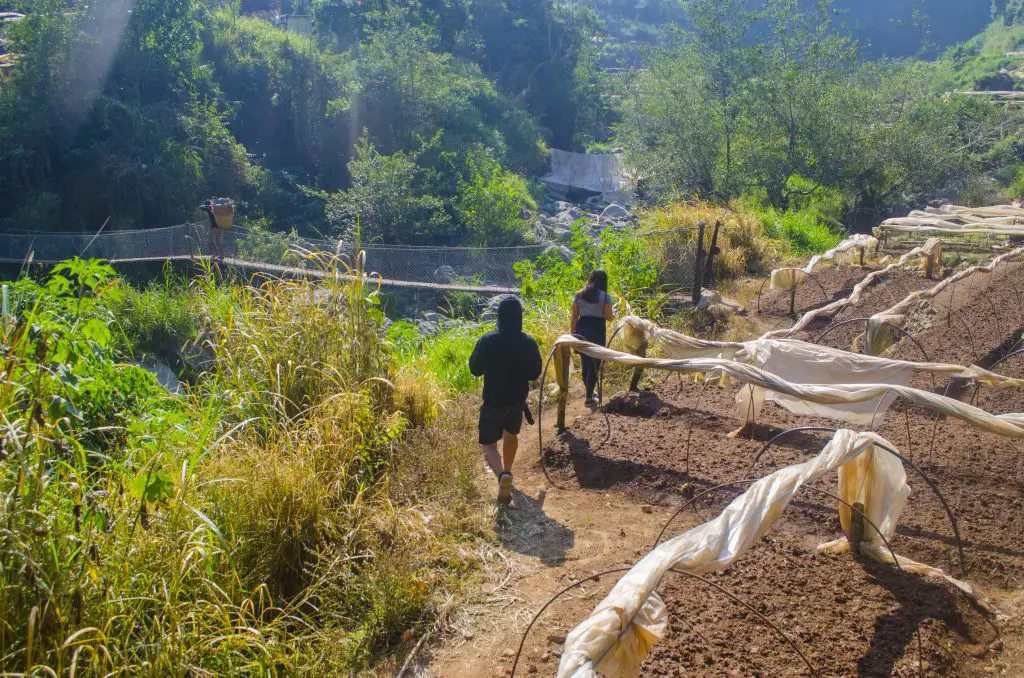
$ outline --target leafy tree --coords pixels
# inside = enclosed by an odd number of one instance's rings
[[[694,34],[694,53],[702,69],[706,74],[719,107],[718,118],[721,122],[721,130],[724,146],[724,191],[731,192],[734,188],[733,165],[733,144],[737,131],[741,110],[740,101],[747,78],[751,72],[754,49],[749,46],[749,35],[759,15],[749,10],[745,0],[694,0],[689,8]]]
[[[976,99],[934,96],[937,69],[914,62],[876,62],[857,65],[855,45],[829,26],[829,2],[804,3],[793,0],[769,0],[758,15],[743,12],[744,3],[723,6],[699,1],[691,6],[696,36],[675,49],[656,52],[646,71],[638,77],[615,132],[655,195],[694,194],[725,199],[747,192],[784,212],[793,204],[827,189],[837,189],[856,220],[872,220],[893,206],[914,202],[948,189],[957,190],[969,176],[1018,164],[1015,140],[1020,131],[1020,114]],[[765,36],[757,46],[747,46],[751,35]]]
[[[403,151],[387,155],[381,154],[365,135],[357,148],[357,154],[348,167],[353,181],[350,189],[332,195],[328,200],[327,213],[338,234],[351,239],[366,242],[405,243],[423,243],[430,242],[448,233],[448,216],[441,201],[432,195],[425,183],[425,173],[416,163],[415,158]]]
[[[227,130],[221,107],[201,95],[203,74],[198,63],[198,29],[207,16],[202,4],[141,0],[131,7],[126,3],[88,3],[77,0],[41,0],[13,31],[12,48],[23,55],[9,80],[0,91],[0,218],[27,213],[20,208],[47,194],[59,197],[57,222],[15,224],[20,227],[51,229],[69,225],[97,227],[109,218],[112,226],[162,224],[185,220],[203,193],[235,191],[246,179],[246,158]]]
[[[716,173],[723,136],[723,127],[720,107],[708,105],[713,101],[713,84],[696,51],[690,44],[673,51],[659,50],[648,63],[646,71],[638,78],[624,104],[622,120],[615,129],[618,140],[626,149],[631,165],[637,168],[648,186],[658,195],[683,194],[714,195],[718,188]]]
[[[467,154],[465,165],[466,177],[460,182],[455,211],[460,221],[468,230],[470,242],[482,246],[505,246],[521,243],[528,223],[528,218],[537,206],[531,195],[525,179],[504,169],[485,149],[478,147]]]

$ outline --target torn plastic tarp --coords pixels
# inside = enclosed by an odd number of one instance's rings
[[[977,428],[1007,437],[1024,439],[1024,413],[991,414],[981,409],[946,396],[897,384],[874,383],[856,384],[805,384],[795,383],[755,366],[734,361],[709,358],[691,359],[664,359],[644,358],[617,351],[582,340],[570,335],[563,335],[554,343],[553,352],[563,346],[599,360],[647,369],[660,369],[691,374],[725,374],[744,384],[757,386],[807,402],[828,405],[860,403],[884,397],[892,393],[910,402],[945,415],[960,419]],[[1022,381],[997,375],[976,367],[969,367],[958,376],[1005,386],[1019,385]]]
[[[892,326],[901,327],[909,313],[923,301],[935,298],[950,286],[976,274],[991,274],[1000,264],[1024,256],[1024,246],[996,257],[986,264],[977,265],[963,270],[947,278],[931,288],[914,292],[892,307],[872,316],[867,325],[866,350],[874,355],[878,355],[895,342]]]
[[[625,197],[625,192],[630,190],[635,183],[624,168],[623,154],[595,154],[575,153],[553,148],[550,152],[551,172],[540,180],[558,190],[583,190],[591,193],[608,194],[618,194],[620,200]]]
[[[875,229],[878,235],[888,232],[917,233],[973,234],[1006,235],[1024,235],[1024,209],[1013,206],[997,206],[982,208],[969,208],[951,205],[944,205],[938,208],[930,208],[925,211],[913,211],[908,216],[888,219]]]
[[[931,258],[935,257],[937,251],[941,251],[941,241],[937,238],[931,238],[924,244],[902,255],[898,261],[888,265],[883,269],[869,273],[861,282],[856,285],[849,296],[805,313],[791,328],[778,330],[766,333],[765,337],[790,336],[795,333],[803,330],[819,317],[831,317],[847,306],[854,306],[859,303],[862,294],[875,280],[883,276],[892,270],[903,266],[911,259],[917,257]]]
[[[568,634],[557,674],[560,678],[590,678],[599,674],[612,678],[635,677],[650,648],[667,635],[667,611],[657,589],[670,569],[698,574],[723,570],[737,560],[768,532],[802,486],[840,468],[840,496],[847,501],[863,503],[867,521],[877,526],[886,539],[891,539],[909,493],[902,464],[894,456],[876,448],[875,444],[897,449],[877,434],[838,430],[824,449],[815,457],[803,463],[783,468],[753,483],[748,490],[731,502],[718,517],[657,546],[626,573],[594,611]],[[921,574],[949,581],[983,605],[988,605],[984,595],[969,583],[954,580],[940,570],[900,558],[900,564],[915,565]],[[865,537],[861,551],[872,557],[889,554],[877,532],[865,525]],[[851,525],[850,516],[840,522],[848,536]]]
[[[816,255],[810,259],[806,266],[799,268],[784,268],[773,270],[771,274],[769,287],[771,291],[790,290],[802,283],[806,278],[820,262],[838,260],[841,255],[852,252],[856,253],[864,250],[877,248],[878,244],[877,238],[864,234],[856,234],[843,241],[836,247],[820,255]]]
[[[1024,387],[1024,380],[1002,376],[975,366],[965,367],[957,364],[913,362],[876,357],[796,340],[782,340],[765,337],[747,342],[716,342],[698,339],[661,327],[646,319],[630,316],[622,320],[627,350],[637,354],[633,347],[643,347],[644,355],[649,344],[654,343],[672,358],[723,358],[756,366],[791,383],[824,385],[881,383],[905,386],[913,374],[925,372],[976,380],[986,385],[1004,387]],[[737,405],[740,418],[747,421],[756,419],[765,400],[774,401],[795,414],[826,417],[860,426],[880,425],[894,397],[892,393],[870,400],[852,403],[827,403],[807,402],[792,396],[775,392],[754,385],[737,392]]]

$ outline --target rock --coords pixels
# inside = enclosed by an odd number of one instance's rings
[[[136,366],[141,368],[154,375],[161,386],[168,391],[172,393],[178,393],[180,388],[180,383],[177,375],[172,369],[162,362],[159,361],[136,363]]]
[[[646,514],[653,514],[653,507],[650,505],[642,505],[641,507],[641,511]]]
[[[614,203],[612,203],[605,208],[601,215],[602,219],[624,219],[631,218],[632,214],[622,206]]]
[[[547,636],[548,642],[559,645],[563,645],[566,640],[566,636],[557,634],[551,634]]]
[[[575,207],[571,207],[555,215],[554,219],[561,224],[566,225],[571,225],[580,219],[586,218],[587,214]]]
[[[505,650],[504,649],[503,655],[504,657],[509,658],[514,657],[516,653],[514,649],[509,648]]]
[[[551,237],[553,241],[560,243],[566,243],[570,241],[572,237],[572,233],[568,228],[554,228],[551,232]]]
[[[427,336],[432,336],[441,332],[444,328],[446,319],[441,314],[434,312],[427,312],[422,314],[421,318],[417,324],[420,331]]]
[[[566,263],[570,263],[573,257],[573,251],[562,245],[551,245],[543,251],[543,255],[551,255],[556,256]]]
[[[485,305],[485,309],[493,313],[496,313],[500,304],[508,295],[497,295],[492,297],[487,301]]]
[[[446,284],[454,283],[458,277],[454,269],[450,266],[446,265],[442,265],[434,271],[433,276],[435,282]]]
[[[216,361],[216,355],[212,347],[213,335],[207,330],[196,341],[177,351],[177,356],[183,366],[186,375],[200,375],[214,368]]]

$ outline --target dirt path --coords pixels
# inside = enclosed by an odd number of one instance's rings
[[[933,415],[898,406],[880,431],[917,460],[953,500],[973,580],[982,585],[1004,614],[1000,638],[987,620],[948,588],[871,563],[817,553],[817,546],[841,534],[832,503],[810,497],[795,503],[771,533],[739,563],[709,578],[755,602],[798,640],[821,675],[1024,675],[1023,554],[1018,547],[1024,530],[1018,518],[1021,504],[1022,444],[981,434],[957,421],[943,422],[936,445],[928,446],[935,424]],[[641,395],[609,399],[602,416],[591,416],[576,397],[569,411],[569,433],[556,437],[550,412],[545,427],[547,479],[541,468],[535,428],[526,430],[517,467],[518,493],[513,508],[496,515],[499,561],[488,602],[468,612],[420,676],[507,676],[525,626],[550,597],[571,583],[601,572],[627,567],[648,552],[673,509],[702,488],[751,475],[747,465],[766,440],[795,425],[830,424],[769,407],[755,439],[726,437],[737,427],[733,389],[706,389],[685,378],[659,378]],[[799,675],[804,671],[787,646],[739,611],[688,581],[671,580],[661,590],[670,610],[670,635],[646,660],[641,675]],[[958,323],[924,323],[915,333],[933,359],[986,361],[1019,334],[1023,317],[1015,280],[1021,267],[1010,267],[1000,276],[958,287]],[[515,675],[554,675],[566,633],[587,616],[621,574],[616,572],[572,591],[547,610],[529,635]],[[945,512],[914,476],[915,488],[902,517],[896,547],[904,555],[960,573]],[[781,441],[758,469],[757,476],[818,452],[828,435],[810,433]],[[884,308],[908,292],[934,283],[902,273],[871,290],[869,300]],[[669,532],[671,536],[715,514],[732,495],[725,495],[680,517]],[[989,411],[1020,411],[1022,395],[1012,390],[980,395]],[[769,325],[771,319],[754,316],[753,326]],[[1024,369],[1024,358],[1003,369]],[[826,490],[834,480],[817,483]]]
[[[534,614],[553,595],[572,582],[612,568],[628,567],[647,551],[669,515],[669,508],[638,504],[620,492],[581,489],[574,484],[549,483],[541,470],[536,427],[524,428],[519,455],[516,462],[516,490],[512,507],[496,514],[497,535],[510,566],[495,575],[490,599],[458,623],[461,632],[437,649],[423,675],[450,678],[473,678],[508,675],[521,637]],[[618,577],[611,576],[582,588],[550,608],[530,633],[531,641],[521,660],[515,675],[554,675],[566,629],[592,609]],[[587,414],[580,397],[574,397],[567,413],[567,423]],[[544,418],[545,444],[556,438],[552,415]],[[489,492],[494,480],[488,475],[485,484]]]

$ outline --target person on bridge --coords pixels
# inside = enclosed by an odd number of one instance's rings
[[[199,208],[208,214],[208,218],[210,223],[209,244],[212,256],[216,258],[223,258],[223,231],[219,226],[216,220],[213,201],[209,199]]]
[[[518,446],[518,438],[527,404],[530,382],[539,379],[542,369],[542,360],[536,340],[522,331],[523,306],[517,297],[508,297],[499,302],[496,331],[489,332],[479,339],[469,359],[469,369],[474,376],[484,376],[483,399],[479,419],[479,440],[487,463],[498,480],[498,504],[507,505],[511,502],[513,482],[512,470]],[[503,441],[500,455],[497,442]]]
[[[584,288],[575,295],[572,306],[571,333],[592,343],[605,347],[606,341],[606,325],[614,319],[611,297],[608,292],[608,276],[604,270],[596,269],[590,273]],[[595,405],[597,401],[595,394],[601,361],[581,354],[582,376],[586,391],[586,405]]]

